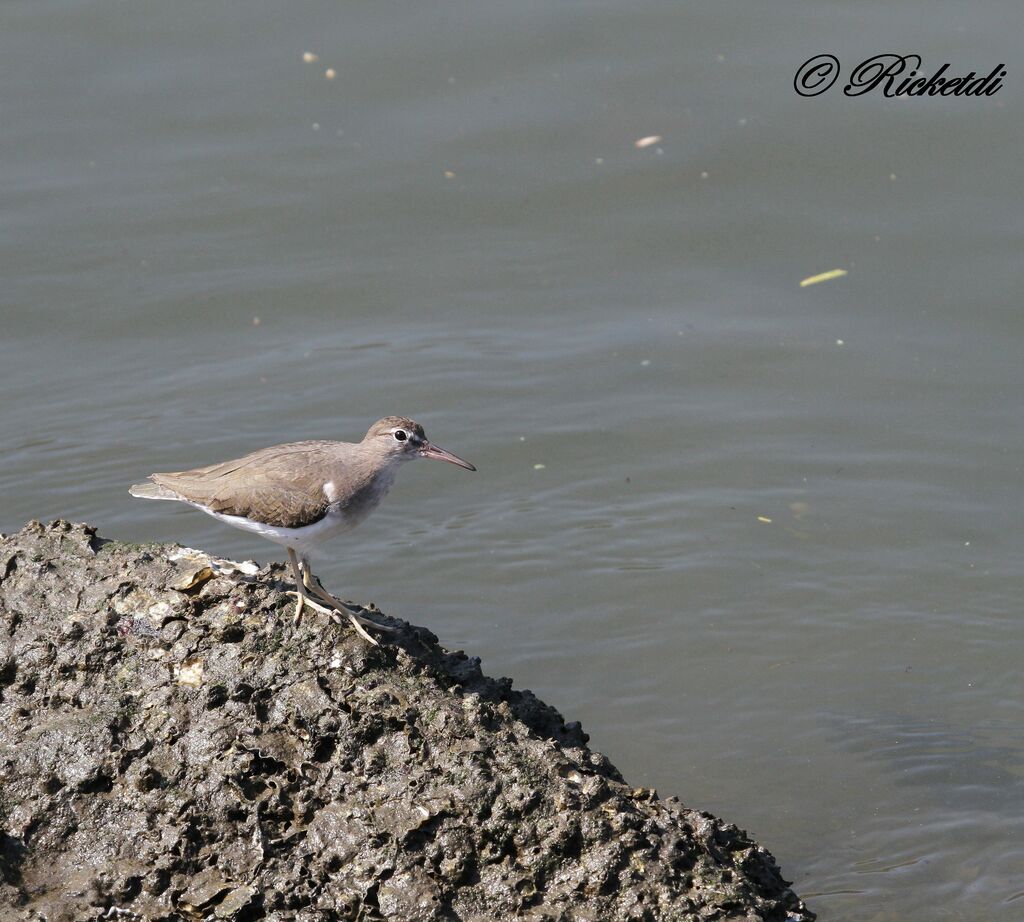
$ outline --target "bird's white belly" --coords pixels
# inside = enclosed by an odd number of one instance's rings
[[[269,525],[241,517],[215,512],[199,504],[193,505],[220,521],[240,529],[251,532],[283,546],[293,548],[303,558],[315,553],[320,545],[338,534],[351,530],[358,522],[351,520],[333,506],[326,516],[311,525],[298,528],[292,528]]]

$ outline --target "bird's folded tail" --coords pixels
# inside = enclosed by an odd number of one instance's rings
[[[146,482],[132,485],[129,489],[129,493],[133,496],[140,498],[163,500],[171,500],[180,501],[182,497],[173,491],[159,484],[152,482]]]

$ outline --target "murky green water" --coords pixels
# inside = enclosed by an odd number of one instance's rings
[[[932,4],[563,3],[239,3],[7,0],[0,8],[1,528],[59,516],[90,520],[111,538],[177,540],[230,555],[269,558],[277,549],[192,512],[130,499],[125,487],[150,472],[218,461],[279,440],[359,437],[382,414],[412,414],[436,441],[479,465],[478,475],[427,463],[406,469],[385,507],[319,565],[328,586],[433,628],[445,644],[482,654],[488,672],[510,675],[583,724],[627,776],[744,825],[775,853],[796,888],[826,920],[1024,919],[1024,709],[1021,527],[1024,349],[1019,263],[1024,236],[1020,6]],[[1008,65],[1006,88],[990,99],[798,98],[792,76],[801,61],[826,50],[849,62],[895,50],[961,71]],[[834,267],[850,275],[802,290],[799,279]]]

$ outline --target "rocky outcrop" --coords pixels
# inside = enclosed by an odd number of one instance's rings
[[[429,631],[375,614],[401,630],[374,648],[349,629],[312,614],[294,628],[283,567],[233,564],[176,546],[133,546],[102,540],[88,525],[31,523],[0,542],[0,920],[477,920],[808,920],[814,917],[788,887],[770,854],[734,826],[627,783],[605,757],[587,748],[587,735],[532,694],[482,674],[478,659],[443,650]]]

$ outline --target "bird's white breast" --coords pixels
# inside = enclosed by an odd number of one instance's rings
[[[193,502],[189,504],[226,524],[257,535],[283,546],[293,548],[303,557],[307,557],[316,551],[321,544],[338,534],[348,531],[357,526],[379,503],[394,481],[395,465],[390,465],[379,471],[366,487],[343,499],[335,480],[325,481],[322,486],[323,493],[330,504],[327,514],[315,523],[297,528],[269,525],[243,517],[216,512],[201,504]]]
[[[316,552],[320,545],[335,536],[351,529],[356,523],[351,521],[334,506],[330,507],[328,514],[313,524],[297,528],[290,528],[265,524],[242,517],[215,512],[198,504],[197,507],[221,522],[258,535],[277,544],[295,549],[301,557],[307,557]]]

